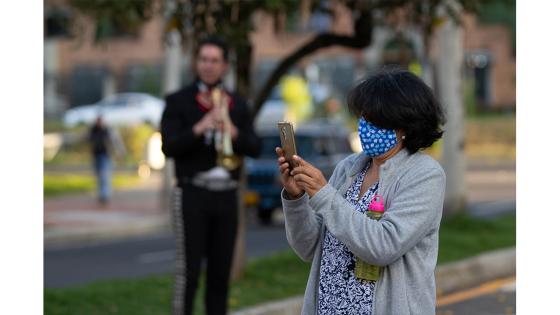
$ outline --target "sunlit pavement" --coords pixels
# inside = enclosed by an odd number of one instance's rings
[[[114,191],[111,202],[106,205],[98,204],[95,194],[91,193],[45,198],[44,203],[44,237],[46,246],[62,242],[86,242],[100,237],[106,239],[127,237],[127,234],[138,235],[142,233],[169,230],[165,227],[169,225],[169,212],[161,209],[160,198],[161,175],[157,174],[133,187]]]
[[[482,284],[474,288],[451,294],[444,296],[438,298],[436,315],[499,315],[506,314],[508,315],[516,313],[516,282],[515,278],[509,278],[492,281]]]
[[[465,181],[467,192],[467,203],[482,203],[509,200],[516,200],[516,174],[515,161],[492,162],[470,161],[467,165],[467,171],[465,175]]]

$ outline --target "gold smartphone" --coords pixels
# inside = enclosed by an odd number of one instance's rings
[[[298,164],[293,160],[293,156],[297,154],[296,147],[294,130],[292,122],[283,121],[278,123],[278,125],[281,143],[282,148],[284,152],[285,157],[290,166],[290,169],[293,169]]]

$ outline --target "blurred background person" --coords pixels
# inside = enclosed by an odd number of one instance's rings
[[[418,150],[429,147],[442,136],[443,110],[428,86],[411,72],[394,70],[381,72],[363,81],[349,93],[348,104],[350,111],[359,118],[358,128],[363,152],[351,155],[338,164],[328,183],[320,170],[299,157],[294,158],[299,165],[290,171],[282,150],[276,147],[284,189],[281,194],[286,221],[287,241],[301,258],[312,263],[302,314],[373,314],[374,308],[376,314],[434,314],[436,307],[435,269],[438,255],[438,236],[443,207],[445,186],[445,173],[437,161]],[[374,199],[384,203],[385,212],[379,222],[367,215],[370,204]],[[371,268],[383,268],[378,276]]]
[[[91,149],[94,170],[96,178],[97,188],[97,194],[99,205],[107,205],[111,199],[112,191],[111,181],[112,179],[112,154],[116,155],[117,157],[124,156],[124,146],[117,131],[112,129],[105,125],[102,116],[98,116],[95,121],[94,125],[90,128],[88,138]]]
[[[166,107],[161,120],[162,148],[165,155],[174,159],[177,184],[181,191],[180,207],[174,209],[175,228],[177,247],[177,263],[174,305],[174,314],[191,314],[193,309],[193,301],[197,289],[202,259],[207,257],[205,304],[207,314],[226,314],[229,280],[238,223],[238,191],[240,172],[240,165],[228,164],[234,160],[239,160],[244,155],[256,157],[260,151],[260,141],[255,133],[247,104],[240,96],[225,90],[222,80],[228,69],[228,49],[224,41],[217,37],[209,37],[199,43],[195,65],[197,77],[193,83],[166,97]],[[230,137],[234,156],[226,157],[227,145],[222,141],[226,137]]]
[[[336,124],[342,125],[346,125],[346,117],[343,111],[342,110],[340,102],[337,98],[333,97],[329,97],[325,102],[324,107],[325,105],[326,116],[328,121],[333,123]]]

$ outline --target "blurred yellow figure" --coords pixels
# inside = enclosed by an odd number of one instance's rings
[[[422,68],[421,64],[417,61],[416,60],[412,62],[411,62],[408,67],[408,70],[416,75],[420,77],[422,74]]]
[[[282,98],[287,103],[286,114],[286,120],[298,123],[296,122],[304,121],[310,117],[312,112],[312,105],[311,96],[306,82],[302,77],[290,75],[292,76],[287,76],[281,81],[280,86]]]

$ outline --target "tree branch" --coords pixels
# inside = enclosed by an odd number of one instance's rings
[[[373,27],[370,13],[366,11],[361,11],[361,14],[356,21],[354,27],[354,36],[345,36],[332,33],[323,33],[319,34],[283,60],[275,69],[255,98],[252,114],[254,118],[281,77],[295,64],[304,57],[311,54],[320,49],[334,45],[358,49],[362,49],[370,45],[373,36],[371,36]]]

